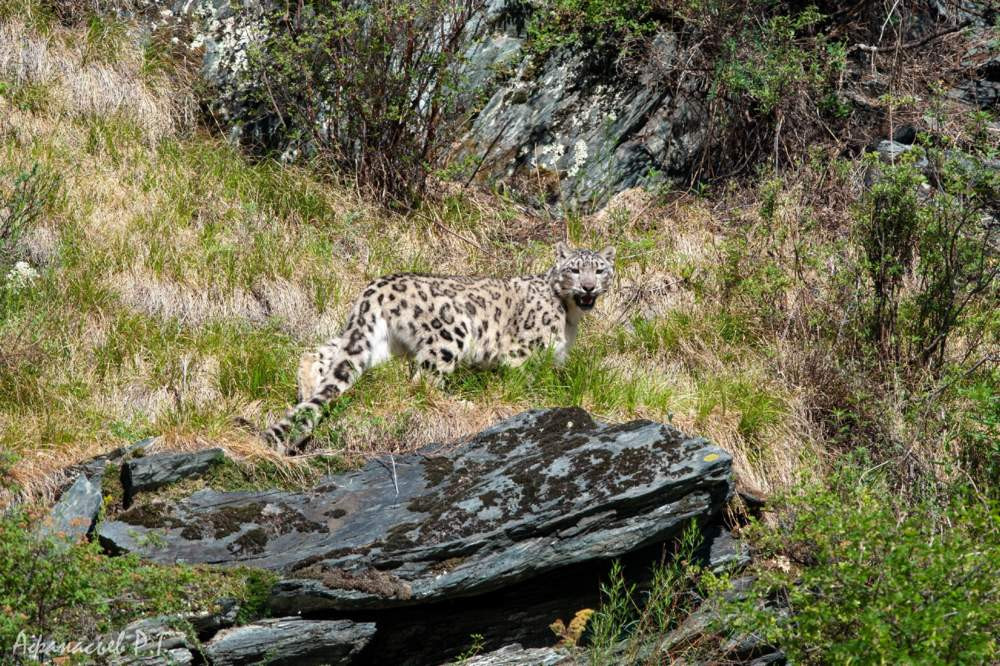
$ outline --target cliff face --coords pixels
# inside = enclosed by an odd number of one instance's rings
[[[527,45],[527,26],[533,7],[508,0],[490,0],[468,26],[461,76],[461,99],[472,109],[471,122],[452,145],[448,159],[458,180],[514,189],[534,204],[585,212],[598,208],[613,195],[630,187],[673,179],[686,179],[707,135],[703,104],[706,93],[693,78],[676,85],[661,75],[678,56],[677,38],[667,29],[653,37],[650,61],[657,65],[628,69],[596,63],[585,48],[562,47],[541,55]],[[229,125],[233,136],[270,131],[256,118],[251,129],[236,102],[238,88],[249,84],[241,75],[246,52],[267,33],[259,20],[262,2],[153,2],[159,20],[188,23],[194,35],[192,44],[204,52],[203,76],[220,91],[214,112]],[[286,156],[292,156],[300,146],[287,146]]]
[[[822,74],[832,77],[826,99],[809,101],[816,109],[804,115],[816,128],[791,127],[779,106],[793,108],[809,94],[767,78],[784,76],[782,58],[794,61],[802,52],[773,50],[765,61],[740,63],[741,55],[723,43],[744,28],[727,25],[730,37],[713,35],[720,17],[683,15],[644,18],[639,57],[620,59],[606,39],[599,51],[589,42],[587,23],[569,38],[543,49],[528,27],[555,6],[511,0],[471,0],[462,10],[472,12],[462,31],[454,113],[444,158],[434,160],[458,181],[515,191],[524,201],[560,212],[588,213],[598,209],[615,194],[631,187],[664,183],[687,184],[708,160],[729,174],[728,162],[740,162],[744,171],[758,158],[780,153],[794,161],[811,141],[843,134],[852,152],[881,137],[887,119],[871,112],[870,94],[884,92],[868,59],[873,47],[849,42],[867,38],[864,31],[848,38],[843,68]],[[183,23],[193,38],[190,45],[203,56],[203,75],[216,91],[206,102],[233,137],[265,146],[289,160],[311,152],[309,137],[323,133],[332,105],[320,97],[311,102],[317,111],[311,117],[316,126],[289,133],[287,119],[260,94],[254,108],[245,107],[248,91],[266,84],[247,72],[248,54],[275,30],[264,18],[270,4],[256,0],[151,0],[149,14],[159,22]],[[992,14],[977,3],[931,3],[914,8],[907,16],[906,53],[933,48],[936,37],[964,30],[989,37]],[[995,109],[998,103],[996,57],[980,46],[960,55],[961,65],[947,77],[951,97],[972,108]],[[784,35],[790,40],[815,30],[849,32],[853,13],[828,12],[825,18]],[[736,89],[712,122],[709,106],[721,93],[712,84],[734,73]],[[822,57],[811,64],[788,62],[805,80],[827,65]],[[772,86],[779,97],[753,109],[753,96]],[[724,53],[737,64],[727,75],[712,58]],[[783,132],[801,137],[796,145],[779,147],[775,135]],[[775,39],[778,22],[751,39]],[[428,104],[424,91],[414,91],[412,103],[416,108]],[[440,34],[429,30],[430,50],[439,49]],[[824,119],[818,108],[840,108]],[[838,129],[838,123],[855,124],[851,131]],[[761,87],[748,94],[738,86]],[[754,148],[744,156],[741,141]],[[707,50],[699,44],[719,41]]]
[[[705,94],[694,79],[676,85],[666,80],[661,72],[672,67],[678,55],[677,38],[667,29],[654,36],[649,63],[631,72],[594,63],[592,55],[581,49],[563,48],[542,56],[526,48],[523,24],[504,19],[502,10],[492,22],[497,29],[469,49],[469,61],[473,70],[501,67],[513,73],[495,85],[492,94],[460,141],[456,158],[472,164],[464,177],[515,188],[539,204],[558,204],[565,210],[591,211],[599,207],[615,194],[634,186],[656,183],[665,179],[686,179],[704,143],[706,133]]]

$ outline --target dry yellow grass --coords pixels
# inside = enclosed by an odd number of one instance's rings
[[[151,84],[141,76],[141,53],[128,43],[115,64],[84,64],[81,47],[59,31],[42,38],[15,22],[0,30],[0,74],[49,87],[53,95],[42,109],[22,109],[0,99],[0,165],[23,165],[27,155],[61,176],[63,201],[24,242],[28,257],[46,270],[35,289],[47,289],[46,310],[33,324],[25,308],[0,328],[0,342],[19,340],[25,350],[14,370],[32,375],[39,388],[32,400],[0,402],[0,433],[17,458],[8,472],[8,485],[24,495],[44,495],[59,482],[63,468],[146,434],[161,435],[161,446],[181,449],[223,445],[238,459],[274,459],[235,418],[263,425],[293,399],[294,356],[338,330],[353,297],[372,276],[403,269],[502,275],[546,270],[551,260],[551,243],[564,233],[565,224],[480,193],[444,185],[426,208],[406,216],[382,211],[348,189],[320,183],[298,168],[251,163],[217,139],[188,130],[188,94],[162,79]],[[708,437],[734,453],[741,483],[761,492],[790,481],[815,442],[796,387],[782,381],[783,350],[721,348],[690,335],[670,349],[652,351],[633,341],[630,322],[637,316],[650,320],[680,311],[697,320],[718,304],[697,296],[694,285],[713,272],[722,240],[708,203],[690,199],[663,208],[648,192],[623,192],[597,215],[578,221],[575,242],[586,246],[619,245],[618,282],[585,324],[581,343],[616,380],[581,397],[600,418],[672,420],[681,429]],[[504,379],[488,375],[485,389],[470,393],[409,384],[402,369],[390,368],[358,387],[336,421],[336,452],[355,462],[368,456],[412,450],[431,442],[453,442],[519,410],[540,406],[530,392],[490,388]],[[705,402],[716,375],[754,386],[781,402],[780,414],[761,423],[748,440],[740,409]],[[634,399],[613,399],[620,391],[632,391]],[[31,337],[40,330],[55,346]]]

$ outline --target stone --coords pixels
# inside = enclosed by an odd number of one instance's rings
[[[731,493],[729,454],[701,439],[686,436],[671,427],[643,420],[614,426],[596,422],[581,408],[527,411],[480,433],[465,445],[445,455],[435,455],[432,447],[411,455],[371,461],[361,470],[329,477],[311,492],[220,492],[204,489],[178,502],[153,503],[132,509],[101,526],[100,539],[110,550],[135,552],[153,561],[246,564],[277,570],[286,576],[273,589],[271,603],[277,613],[391,608],[477,595],[580,562],[613,558],[674,537],[692,518],[706,523],[718,515]]]
[[[883,140],[878,143],[876,150],[883,162],[893,163],[904,154],[914,149],[913,146],[892,140]],[[917,162],[916,166],[921,169],[926,168],[927,164],[926,158],[922,157]]]
[[[125,446],[118,447],[110,452],[97,456],[70,468],[71,471],[86,474],[93,483],[100,485],[104,471],[108,463],[116,463],[125,458],[144,455],[147,449],[156,442],[156,438],[150,437]]]
[[[185,666],[194,663],[194,655],[190,650],[183,648],[175,648],[171,649],[164,649],[158,654],[143,656],[138,656],[122,660],[115,660],[111,662],[117,666]]]
[[[234,599],[228,597],[217,600],[215,608],[209,612],[187,616],[186,619],[200,638],[204,639],[213,635],[222,629],[233,626],[236,622],[240,607],[239,603]]]
[[[212,666],[237,666],[266,663],[272,666],[297,666],[349,664],[371,639],[377,629],[373,623],[357,623],[346,620],[309,620],[292,617],[263,620],[244,626],[223,630],[203,647],[204,654]]]
[[[695,557],[705,562],[706,566],[715,573],[721,573],[725,571],[733,571],[741,569],[750,563],[749,547],[735,536],[727,529],[719,525],[713,525],[703,529],[703,542],[700,548],[694,552]]]
[[[706,115],[698,105],[699,94],[692,79],[675,90],[659,72],[670,68],[678,53],[675,34],[665,30],[654,38],[650,59],[659,64],[632,75],[604,72],[594,66],[587,54],[561,48],[538,63],[535,55],[519,54],[515,74],[495,90],[460,141],[455,161],[469,160],[476,165],[474,175],[479,180],[516,189],[536,199],[535,204],[551,204],[562,210],[596,210],[617,193],[633,187],[658,183],[663,179],[686,179],[707,141]],[[510,52],[503,52],[506,64],[515,58]]]
[[[39,527],[38,534],[44,537],[57,537],[68,542],[75,542],[86,537],[93,528],[102,504],[100,480],[93,481],[83,474],[78,474],[75,481],[62,495],[49,514]]]
[[[971,106],[981,109],[995,111],[1000,109],[1000,56],[994,55],[984,58],[984,52],[970,52],[963,61],[963,66],[968,67],[971,72],[968,77],[961,81],[949,91],[949,96]]]
[[[460,662],[463,666],[580,666],[589,663],[581,650],[570,650],[562,648],[524,648],[519,644],[511,644],[491,652],[466,658]],[[454,660],[440,665],[455,664]]]
[[[109,661],[116,666],[164,666],[178,664],[190,664],[194,661],[193,649],[184,632],[176,627],[183,626],[183,621],[179,618],[171,616],[158,616],[141,619],[130,623],[113,638],[118,656]]]
[[[127,508],[138,492],[153,490],[184,479],[199,476],[224,459],[225,453],[220,447],[188,453],[164,453],[142,456],[126,461],[122,468],[122,483],[125,497],[123,502]]]
[[[722,565],[740,557],[729,534],[713,528],[732,492],[730,455],[701,438],[686,436],[668,425],[642,421],[613,425],[599,422],[579,408],[528,411],[513,417],[447,449],[435,444],[409,455],[372,460],[360,470],[326,477],[311,491],[220,492],[206,488],[181,499],[144,501],[102,525],[98,536],[108,551],[136,553],[152,561],[258,566],[277,571],[282,577],[270,593],[270,607],[275,615],[331,619],[345,617],[378,624],[380,630],[355,660],[359,664],[423,665],[462,654],[472,633],[482,633],[484,651],[515,643],[533,647],[552,643],[552,619],[599,606],[601,584],[614,557],[639,575],[670,551],[669,544],[692,520],[704,525],[707,561]]]

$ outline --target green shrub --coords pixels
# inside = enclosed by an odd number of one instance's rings
[[[643,40],[654,32],[657,24],[651,17],[653,3],[649,0],[553,0],[535,11],[527,27],[530,47],[542,57],[559,47],[576,47],[593,59],[605,58],[612,54],[619,60],[627,58]]]
[[[716,69],[715,94],[728,96],[736,101],[750,102],[750,108],[761,114],[770,114],[791,96],[804,93],[818,97],[820,103],[824,103],[828,92],[826,88],[833,76],[843,68],[846,58],[845,52],[835,44],[830,43],[822,36],[802,36],[823,20],[824,16],[811,6],[802,10],[768,16],[762,20],[742,23],[738,31],[727,39]]]
[[[210,609],[218,598],[229,595],[241,603],[240,619],[245,622],[261,616],[268,592],[275,579],[273,573],[252,569],[215,570],[206,567],[166,566],[142,563],[135,556],[109,557],[103,554],[97,544],[81,543],[69,546],[51,539],[39,539],[32,533],[38,521],[22,508],[0,517],[0,651],[8,656],[21,631],[27,637],[40,637],[57,641],[97,638],[97,634],[113,631],[138,618],[160,614],[189,613]]]
[[[1000,260],[994,247],[998,233],[996,225],[984,223],[984,215],[1000,196],[1000,176],[976,162],[975,157],[930,149],[927,153],[939,189],[922,196],[918,193],[927,181],[914,162],[924,152],[911,151],[893,165],[881,165],[879,180],[865,193],[857,209],[856,241],[862,252],[861,269],[867,279],[867,290],[861,293],[861,310],[867,314],[864,326],[868,339],[884,360],[937,370],[943,367],[952,333],[965,326],[966,340],[980,340],[991,323],[978,316],[994,307],[1000,288]],[[904,291],[904,283],[913,285]]]
[[[382,199],[412,206],[423,192],[427,176],[435,166],[440,150],[452,140],[447,124],[458,114],[458,83],[462,45],[477,22],[472,21],[481,6],[480,0],[466,0],[456,3],[439,0],[379,0],[361,5],[344,1],[299,4],[291,13],[282,6],[263,18],[261,43],[250,50],[241,93],[227,106],[240,109],[238,121],[244,138],[267,149],[318,155]]]
[[[858,457],[843,465],[825,481],[811,481],[772,503],[777,515],[771,526],[756,522],[749,531],[756,548],[758,580],[749,599],[735,605],[724,622],[739,634],[753,630],[786,652],[791,663],[973,664],[990,663],[1000,657],[1000,586],[1000,508],[961,492],[939,504],[930,500],[908,501],[891,491],[881,470],[861,464],[866,459]],[[773,610],[774,599],[788,606],[788,614]]]

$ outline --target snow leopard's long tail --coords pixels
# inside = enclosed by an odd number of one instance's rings
[[[389,358],[389,350],[387,328],[384,319],[377,315],[361,324],[349,328],[338,338],[305,357],[299,372],[300,401],[289,410],[286,415],[261,433],[262,440],[281,453],[293,453],[309,436],[320,419],[324,407],[351,387],[365,370]]]

